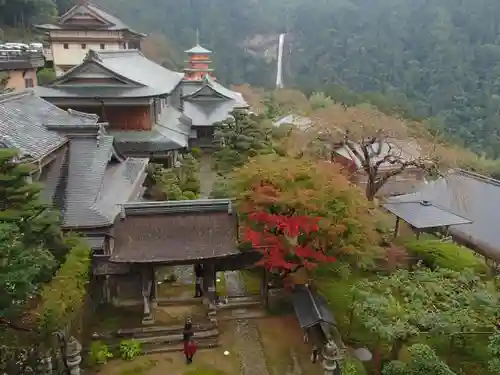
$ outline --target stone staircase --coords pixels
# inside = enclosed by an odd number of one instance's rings
[[[263,310],[260,298],[260,296],[240,296],[236,297],[230,297],[227,299],[227,303],[221,303],[218,307],[216,316],[218,321],[261,318],[267,316],[266,312]]]
[[[114,345],[110,342],[110,347],[119,346],[120,340],[131,339],[140,342],[144,354],[150,354],[179,351],[183,351],[183,326],[153,326],[142,327],[118,330],[114,335]],[[204,324],[193,324],[194,338],[197,342],[200,349],[217,347],[219,344],[218,342],[219,330],[216,324],[208,323]]]

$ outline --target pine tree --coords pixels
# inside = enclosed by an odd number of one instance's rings
[[[30,164],[20,162],[17,151],[10,149],[0,149],[0,222],[15,225],[22,235],[22,242],[28,247],[40,246],[53,252],[59,258],[66,248],[63,244],[59,218],[56,212],[52,210],[50,205],[43,203],[40,198],[41,185],[29,181],[33,168]]]

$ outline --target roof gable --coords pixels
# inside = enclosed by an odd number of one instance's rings
[[[202,87],[193,93],[189,95],[189,99],[194,99],[215,100],[231,100],[231,98],[219,92],[212,87],[208,85],[203,85]]]
[[[84,85],[90,85],[94,86],[98,85],[113,86],[123,86],[125,85],[137,87],[138,86],[143,86],[139,83],[122,76],[105,67],[100,61],[91,58],[86,60],[80,65],[62,75],[50,84],[50,86]]]
[[[99,12],[96,12],[94,7],[87,3],[82,4],[78,4],[73,7],[67,12],[61,16],[59,24],[64,25],[77,25],[100,26],[110,26],[115,25],[110,18],[115,18],[109,15],[111,17],[106,17],[107,13],[103,11]]]

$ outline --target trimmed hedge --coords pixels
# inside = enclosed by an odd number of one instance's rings
[[[67,328],[79,315],[84,305],[87,292],[87,286],[89,282],[91,262],[91,250],[84,239],[76,237],[68,237],[67,244],[71,248],[66,257],[65,261],[58,270],[52,280],[43,287],[41,294],[41,300],[37,310],[38,314],[38,322],[41,332],[48,335],[55,331]]]
[[[425,262],[428,267],[433,268],[445,268],[457,271],[461,271],[467,268],[473,268],[477,273],[486,274],[488,269],[484,261],[475,255],[473,251],[465,247],[449,242],[442,242],[439,240],[413,240],[404,244],[410,254]]]

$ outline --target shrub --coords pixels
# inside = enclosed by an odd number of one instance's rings
[[[83,239],[76,237],[69,237],[66,241],[71,248],[67,256],[65,261],[61,266],[52,280],[44,286],[41,295],[41,300],[37,312],[40,331],[48,337],[55,331],[67,328],[74,321],[81,311],[84,305],[89,279],[91,260],[91,250],[87,244]]]
[[[201,155],[201,149],[199,148],[191,148],[190,152],[191,154],[194,158],[199,159]]]
[[[487,265],[468,248],[449,242],[442,242],[438,240],[414,240],[404,244],[409,253],[421,260],[430,268],[445,268],[457,271],[461,271],[467,268],[473,269],[478,273],[487,273]]]
[[[353,358],[348,358],[342,363],[341,368],[341,375],[365,375],[366,371],[362,363],[357,360]]]
[[[188,200],[193,200],[197,198],[197,196],[194,192],[190,191],[186,191],[182,192],[183,197],[184,197]]]
[[[120,343],[120,355],[123,360],[132,360],[138,356],[142,354],[141,343],[135,340],[122,340]]]
[[[106,364],[108,360],[114,356],[109,350],[107,345],[101,341],[96,341],[91,344],[91,348],[90,352],[89,361],[90,366],[98,366]]]
[[[186,181],[186,182],[182,187],[183,190],[192,192],[196,194],[200,192],[201,185],[199,180],[194,179],[190,179]]]

